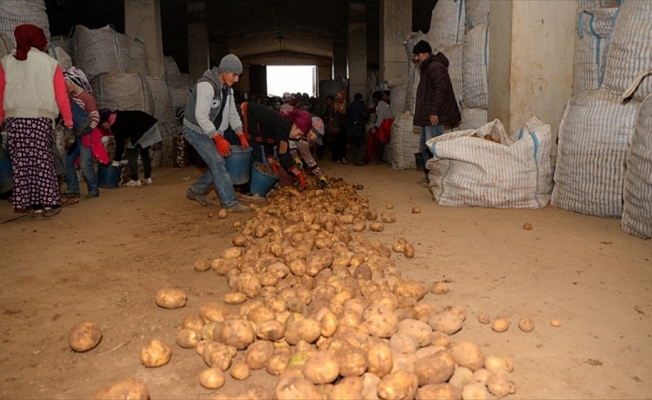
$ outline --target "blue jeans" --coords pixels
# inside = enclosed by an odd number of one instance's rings
[[[184,138],[192,145],[208,167],[208,171],[201,176],[190,188],[193,192],[202,195],[206,194],[212,184],[214,184],[221,202],[224,207],[231,207],[238,203],[230,176],[226,169],[224,158],[218,152],[215,144],[213,140],[205,135],[187,127],[183,127]]]
[[[99,190],[98,179],[94,169],[91,148],[83,146],[81,138],[76,138],[75,141],[74,149],[66,154],[65,161],[67,188],[66,193],[80,194],[80,191],[78,179],[74,163],[78,156],[80,159],[80,168],[83,176],[87,184],[88,193],[90,194],[99,195]]]
[[[426,145],[427,140],[442,135],[444,130],[442,125],[438,125],[434,126],[422,126],[419,143],[419,149],[423,156],[424,168],[427,161],[432,158],[431,154],[429,150]]]

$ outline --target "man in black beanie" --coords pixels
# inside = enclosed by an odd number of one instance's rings
[[[420,79],[417,90],[415,111],[413,125],[421,127],[420,145],[426,178],[419,181],[420,184],[427,185],[429,172],[425,167],[425,163],[432,157],[426,145],[426,141],[443,133],[445,129],[451,129],[461,121],[461,115],[456,100],[448,70],[449,61],[444,54],[438,51],[433,56],[431,47],[426,41],[421,40],[413,48],[414,63],[418,63],[420,70]]]

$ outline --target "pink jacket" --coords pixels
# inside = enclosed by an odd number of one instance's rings
[[[103,135],[99,129],[95,128],[91,133],[86,135],[82,136],[82,143],[84,147],[90,147],[92,154],[100,163],[105,164],[109,164],[109,158],[103,143],[102,143],[101,139]],[[75,161],[75,165],[79,165],[79,158]]]

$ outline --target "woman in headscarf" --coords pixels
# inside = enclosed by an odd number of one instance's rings
[[[346,156],[347,150],[346,114],[347,105],[346,102],[346,92],[343,90],[339,90],[336,95],[334,106],[334,120],[340,128],[333,142],[332,149],[332,160],[340,163],[347,164],[347,160]]]
[[[37,219],[58,214],[61,210],[61,202],[52,149],[52,131],[55,120],[60,112],[66,128],[73,128],[72,116],[65,83],[62,71],[57,61],[46,53],[47,40],[42,29],[34,25],[26,24],[15,27],[14,34],[17,45],[15,52],[4,57],[0,62],[0,123],[5,122],[14,179],[13,206],[17,212],[31,211],[31,215]]]

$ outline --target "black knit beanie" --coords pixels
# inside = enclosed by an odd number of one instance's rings
[[[422,40],[421,39],[413,48],[413,54],[426,53],[432,54],[432,49],[430,45],[426,41]]]

